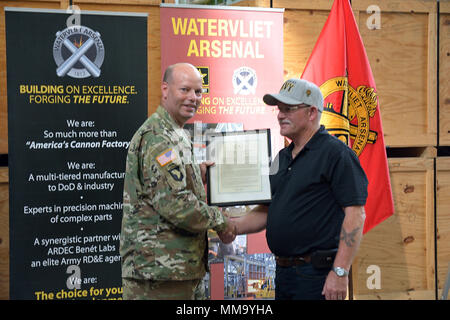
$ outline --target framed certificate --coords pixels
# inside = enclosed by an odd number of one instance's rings
[[[229,206],[245,205],[269,203],[271,200],[271,193],[269,177],[269,170],[271,158],[270,129],[261,129],[259,130],[251,130],[228,132],[208,133],[206,137],[206,150],[207,160],[215,161],[215,165],[208,167],[207,176],[207,194],[208,204],[224,207]]]

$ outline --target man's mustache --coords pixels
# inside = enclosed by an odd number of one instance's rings
[[[280,125],[285,124],[289,124],[289,125],[293,123],[289,120],[285,120],[287,119],[279,121],[279,123]]]

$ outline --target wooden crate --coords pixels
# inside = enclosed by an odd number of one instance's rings
[[[356,13],[359,29],[364,42],[378,90],[386,145],[393,147],[418,146],[433,146],[437,144],[437,101],[436,97],[437,87],[437,29],[436,0],[421,0],[413,1],[391,0],[374,1],[366,0],[352,0],[352,7]],[[380,7],[381,29],[368,29],[367,20],[372,14],[366,12],[367,8],[374,4]]]
[[[365,235],[358,253],[353,265],[353,290],[355,299],[435,299],[435,292],[434,209],[434,159],[418,158],[389,158],[389,165],[395,208],[395,214],[377,226]],[[370,266],[378,266],[381,273],[381,289],[371,288],[367,284],[368,279],[372,274]]]
[[[334,0],[304,1],[273,0],[273,8],[285,8],[284,17],[284,42],[283,46],[284,54],[284,75],[285,79],[296,77],[300,77],[303,71],[320,33],[330,12]]]
[[[450,70],[450,0],[440,0],[440,32],[439,69],[439,146],[450,146]]]
[[[450,157],[436,158],[436,179],[437,183],[436,192],[436,209],[437,233],[436,237],[437,257],[437,270],[438,292],[438,298],[440,299],[442,294],[442,290],[445,284],[447,277],[448,268],[450,267],[450,186]]]

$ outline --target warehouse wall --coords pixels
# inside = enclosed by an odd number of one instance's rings
[[[450,72],[450,1],[441,0],[439,7],[434,0],[352,0],[352,6],[368,56],[377,86],[386,144],[388,148],[389,164],[396,213],[365,235],[357,258],[353,265],[353,298],[358,299],[435,299],[441,291],[446,279],[450,253],[450,158],[438,156],[438,151],[450,145],[450,86],[448,76]],[[272,0],[273,8],[286,8],[284,16],[284,78],[300,76],[331,8],[333,0],[300,1]],[[144,12],[149,13],[148,24],[148,52],[149,114],[155,110],[160,98],[160,49],[159,0],[73,0],[74,4],[85,10]],[[69,0],[52,0],[6,1],[0,0],[0,154],[8,154],[5,37],[4,7],[27,7],[67,9]],[[9,241],[8,174],[7,167],[0,167],[0,299],[9,298]],[[373,16],[366,10],[375,3],[380,9],[381,24],[379,29],[369,28],[367,24]],[[240,6],[270,7],[270,0],[250,0],[239,2]],[[379,274],[381,282],[374,281]],[[437,33],[438,25],[439,29],[439,47]]]

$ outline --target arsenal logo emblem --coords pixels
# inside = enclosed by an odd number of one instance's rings
[[[104,46],[99,33],[87,27],[75,25],[67,28],[62,31],[56,33],[56,38],[53,47],[53,54],[57,67],[56,72],[59,77],[63,77],[67,75],[74,78],[99,77],[101,72],[100,68],[104,59]]]
[[[330,102],[326,104],[321,120],[329,132],[351,147],[358,157],[368,143],[374,144],[377,139],[377,132],[370,129],[370,118],[374,116],[377,108],[377,95],[372,87],[360,86],[356,89],[348,85],[348,81],[347,77],[337,77],[328,80],[320,86],[325,102],[328,97],[338,92],[342,92],[341,102],[336,105]],[[349,144],[351,138],[353,143]]]

